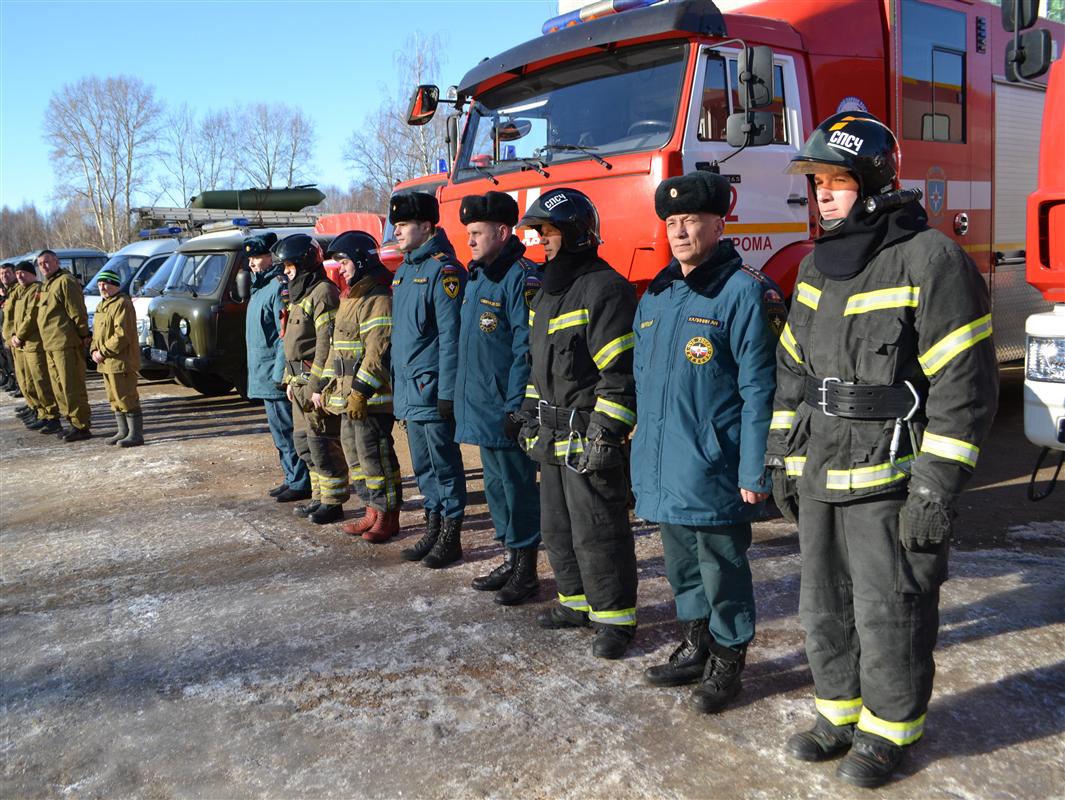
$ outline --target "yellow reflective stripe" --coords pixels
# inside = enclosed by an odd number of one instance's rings
[[[926,432],[921,447],[921,453],[928,453],[963,463],[975,468],[980,449],[974,445],[961,440]]]
[[[311,316],[313,304],[310,298],[305,298],[296,304],[307,316]]]
[[[794,423],[797,415],[795,411],[778,410],[774,410],[770,425],[770,429],[776,429],[789,430]]]
[[[525,397],[538,400],[540,399],[540,396],[534,385],[530,384],[525,387]]]
[[[310,371],[313,376],[318,377],[322,377],[323,371],[323,367],[313,363]]]
[[[827,470],[826,488],[832,490],[847,490],[874,487],[894,482],[906,478],[907,474],[890,463],[889,462],[871,466],[846,470]],[[910,455],[896,460],[896,464],[904,464],[913,460],[914,456]]]
[[[589,320],[589,311],[585,308],[581,308],[550,319],[548,325],[548,335],[564,329],[588,324]]]
[[[636,425],[636,412],[624,406],[600,397],[598,397],[593,410],[599,412],[607,416],[631,426]]]
[[[569,454],[574,454],[583,453],[584,449],[583,442],[578,439],[570,440],[558,440],[554,442],[554,453],[556,457],[563,457],[567,455],[567,448]]]
[[[559,603],[563,606],[570,609],[586,611],[590,608],[585,594],[570,596],[566,596],[559,593],[558,596]]]
[[[315,328],[318,329],[333,322],[336,316],[336,311],[331,309],[330,311],[326,311],[316,317],[314,321]]]
[[[391,403],[393,399],[391,392],[386,394],[376,394],[368,400],[368,405],[381,405]]]
[[[530,450],[534,448],[539,439],[538,435],[531,438],[525,438],[525,449]]]
[[[364,478],[364,474],[361,468],[352,468],[349,473],[349,480],[352,482],[361,482]]]
[[[780,339],[780,343],[797,364],[804,364],[803,360],[799,354],[799,346],[790,328],[790,323],[785,323]]]
[[[887,309],[918,306],[920,287],[908,286],[898,286],[855,294],[849,298],[844,311],[844,316],[853,315]]]
[[[970,323],[960,327],[949,333],[930,348],[918,358],[920,365],[927,376],[933,375],[941,369],[958,354],[992,335],[992,319],[990,313]]]
[[[530,308],[528,318],[528,322],[530,326],[533,326],[535,317],[535,312]]]
[[[382,386],[383,382],[378,379],[371,374],[360,368],[357,372],[356,379],[376,389]]]
[[[332,378],[337,376],[334,369],[330,367],[326,367],[322,372],[321,377],[326,378]]]
[[[806,456],[788,456],[784,458],[786,474],[791,477],[800,477],[802,476],[807,458]]]
[[[631,331],[615,339],[610,342],[598,351],[593,357],[593,361],[600,370],[607,368],[621,353],[633,349],[635,341],[635,334]]]
[[[381,316],[367,320],[360,324],[360,333],[364,334],[370,330],[380,327],[392,327],[392,316]]]
[[[856,723],[859,719],[863,706],[862,697],[846,700],[826,700],[815,697],[815,704],[817,711],[834,725],[839,726]]]
[[[815,310],[817,309],[822,292],[815,287],[805,282],[799,282],[796,287],[795,298],[797,301]]]
[[[597,611],[589,607],[589,620],[597,623],[622,626],[636,626],[636,609],[632,608],[617,610],[613,610]]]
[[[899,746],[909,745],[921,738],[923,736],[926,713],[913,720],[901,722],[893,722],[881,719],[872,714],[867,708],[863,707],[860,714],[857,724],[858,729],[881,737],[890,741]]]
[[[339,477],[330,477],[319,474],[319,486],[341,486],[346,485],[347,478],[343,476]]]
[[[338,395],[330,395],[326,405],[331,408],[341,409],[346,408],[346,401]]]
[[[359,340],[333,340],[333,347],[337,349],[354,349],[363,346],[363,343]]]

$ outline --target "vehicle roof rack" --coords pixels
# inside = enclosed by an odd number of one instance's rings
[[[141,207],[132,209],[138,218],[138,226],[146,229],[173,226],[180,226],[189,231],[199,230],[212,223],[222,223],[221,227],[252,227],[313,227],[321,214],[316,212],[270,211],[224,209],[196,209],[184,207],[163,207]]]

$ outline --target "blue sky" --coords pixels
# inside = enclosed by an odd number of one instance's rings
[[[54,177],[42,135],[42,120],[49,98],[61,86],[87,76],[134,75],[155,88],[157,97],[171,107],[186,102],[197,112],[256,102],[277,102],[302,107],[317,125],[316,161],[318,182],[347,186],[352,176],[340,158],[345,139],[381,101],[383,88],[395,89],[393,57],[410,33],[443,37],[441,87],[454,83],[478,61],[540,34],[541,24],[558,11],[555,0],[346,0],[289,2],[129,0],[125,2],[34,0],[0,0],[0,205],[20,206],[25,200],[43,208],[52,206]]]

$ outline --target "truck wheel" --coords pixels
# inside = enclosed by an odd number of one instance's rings
[[[184,376],[188,381],[188,386],[205,396],[218,396],[227,394],[234,388],[233,383],[219,376],[191,371],[187,371]]]
[[[169,369],[149,368],[143,368],[139,370],[139,374],[144,380],[151,381],[160,381],[173,378]]]

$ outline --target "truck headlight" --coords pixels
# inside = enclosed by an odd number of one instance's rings
[[[1047,382],[1065,383],[1065,338],[1034,336],[1028,335],[1027,341],[1026,376],[1027,380]]]
[[[93,328],[94,316],[94,312],[88,312],[88,326],[91,331]]]
[[[178,329],[180,333],[183,337],[187,337],[189,332],[189,322],[185,319],[180,319],[178,323]]]
[[[143,337],[147,336],[149,324],[147,319],[143,318],[137,320],[137,329],[139,337]]]

